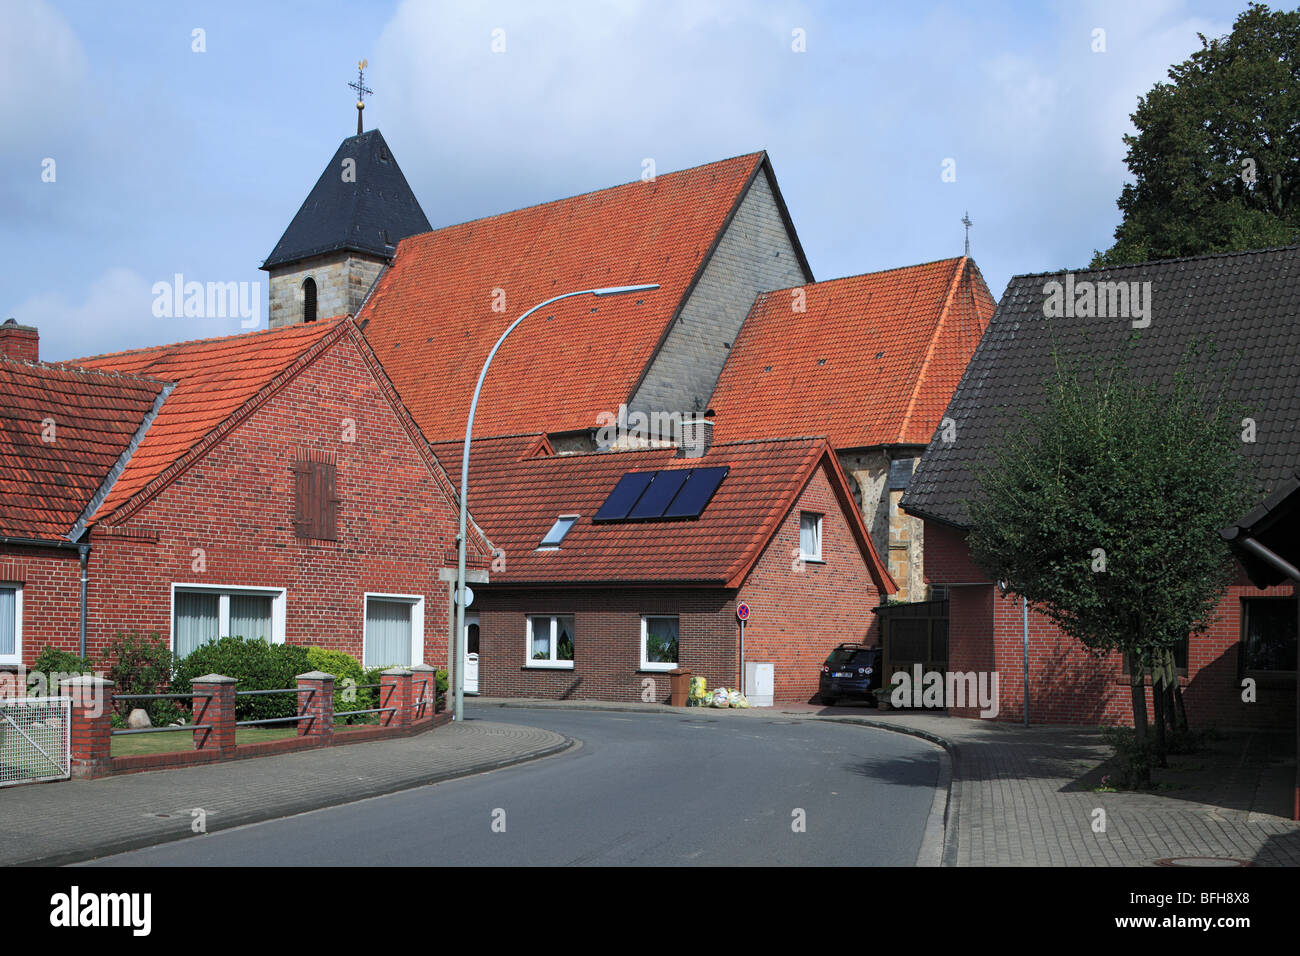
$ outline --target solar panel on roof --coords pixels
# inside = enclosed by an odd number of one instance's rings
[[[656,472],[653,480],[627,516],[629,520],[644,520],[662,517],[666,509],[683,486],[690,474],[691,469],[681,469]]]
[[[687,481],[661,515],[665,518],[675,518],[698,517],[708,504],[729,471],[729,466],[690,469]]]
[[[593,518],[593,522],[624,520],[654,478],[656,472],[631,472],[623,475]]]

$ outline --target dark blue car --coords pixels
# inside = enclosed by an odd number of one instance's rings
[[[881,686],[882,670],[882,656],[880,647],[846,643],[838,646],[829,656],[821,667],[819,694],[823,705],[830,706],[840,699],[853,699],[874,701],[874,690]]]

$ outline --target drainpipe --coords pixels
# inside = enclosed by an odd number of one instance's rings
[[[1029,683],[1028,676],[1029,670],[1027,600],[1022,594],[1022,649],[1023,671],[1023,724],[1026,728],[1030,725],[1029,714]]]
[[[82,658],[86,658],[87,605],[88,575],[88,558],[91,546],[87,543],[78,544],[80,571],[80,610],[79,633],[79,654]]]

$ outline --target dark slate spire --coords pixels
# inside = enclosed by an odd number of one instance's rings
[[[386,258],[392,256],[397,242],[408,236],[431,231],[431,227],[379,130],[373,130],[345,139],[262,267],[265,271],[282,264],[345,249]]]

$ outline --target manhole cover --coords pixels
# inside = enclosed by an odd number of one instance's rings
[[[1164,858],[1155,861],[1155,865],[1169,867],[1246,867],[1253,866],[1253,862],[1237,858],[1191,856],[1187,857]]]

